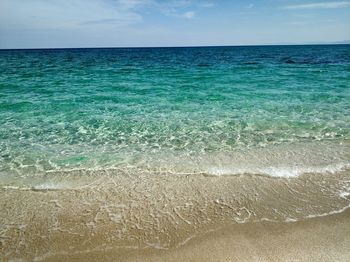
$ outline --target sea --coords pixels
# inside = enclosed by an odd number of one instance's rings
[[[300,45],[296,46],[249,46],[146,48],[113,48],[0,50],[0,189],[2,198],[0,214],[2,243],[12,257],[16,254],[43,254],[33,247],[28,251],[25,244],[22,251],[13,248],[20,239],[15,233],[24,228],[31,232],[46,220],[46,235],[88,230],[102,230],[98,223],[115,226],[118,232],[108,231],[119,242],[131,241],[128,245],[166,248],[180,243],[194,234],[186,233],[201,230],[214,221],[231,220],[238,223],[254,221],[270,221],[289,222],[340,212],[350,207],[350,45]],[[97,211],[78,228],[75,224],[61,223],[62,231],[52,231],[58,222],[52,218],[58,206],[62,215],[74,217],[88,209]],[[169,235],[170,226],[185,233],[176,239]],[[34,211],[43,214],[37,225],[31,218]],[[103,209],[110,215],[97,219],[96,214]],[[78,213],[70,214],[74,197],[78,197],[73,208]],[[44,203],[51,203],[52,210],[43,208]],[[142,239],[139,234],[143,229],[148,232]],[[130,235],[137,239],[137,244],[130,240]],[[154,233],[156,223],[159,235]]]

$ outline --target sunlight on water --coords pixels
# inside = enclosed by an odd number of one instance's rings
[[[267,148],[270,153],[277,149],[279,144],[287,153],[286,144],[295,148],[295,144],[308,143],[308,147],[326,142],[333,148],[321,157],[329,164],[348,165],[347,154],[340,156],[341,160],[332,163],[333,154],[338,155],[337,144],[344,151],[350,136],[350,73],[349,46],[338,46],[248,47],[141,49],[44,50],[28,51],[1,51],[0,62],[1,71],[0,80],[0,165],[2,174],[15,173],[19,174],[82,168],[137,167],[168,161],[171,166],[173,159],[183,159],[182,169],[192,169],[203,157],[219,163],[215,156],[222,154],[231,154],[234,162],[236,150]],[[266,168],[275,168],[271,157],[271,165],[265,163]],[[301,164],[291,161],[286,168]],[[213,166],[219,170],[225,170],[225,166]],[[192,171],[204,172],[201,167]],[[306,157],[313,157],[310,151]]]
[[[259,223],[276,223],[285,224],[340,213],[350,208],[350,45],[337,46],[297,46],[125,49],[28,50],[0,51],[0,211],[0,259],[18,261],[22,259],[40,261],[68,254],[78,254],[116,249],[168,249],[180,247],[190,239],[228,224]]]

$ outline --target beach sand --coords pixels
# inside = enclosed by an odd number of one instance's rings
[[[350,261],[350,210],[343,212],[343,213],[301,221],[288,223],[273,223],[267,222],[240,224],[227,226],[217,231],[208,233],[204,235],[190,240],[184,245],[179,248],[166,250],[149,249],[139,250],[130,250],[116,249],[72,255],[60,255],[51,257],[46,261]]]
[[[51,182],[47,178],[45,183],[29,187],[5,187],[0,190],[0,242],[0,260],[5,261],[289,261],[350,261],[350,236],[349,185],[348,172],[326,175],[309,174],[295,178],[274,178],[266,176],[224,176],[220,177],[197,175],[119,175],[102,172],[83,173],[73,172],[65,176],[50,174]]]

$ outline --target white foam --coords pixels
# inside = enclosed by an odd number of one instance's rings
[[[343,198],[348,198],[346,197],[350,196],[350,193],[348,192],[342,192],[338,195]]]
[[[285,219],[285,222],[289,223],[293,223],[298,221],[298,220],[294,218],[289,218],[289,217]]]
[[[341,213],[345,211],[350,208],[350,205],[345,206],[344,208],[337,210],[332,211],[330,212],[319,214],[313,215],[309,215],[305,217],[307,218],[314,218],[327,216]]]
[[[272,167],[274,166],[266,167],[248,167],[244,168],[240,167],[236,168],[232,167],[212,167],[207,170],[207,173],[210,175],[220,176],[225,175],[231,175],[254,174],[258,174],[267,175],[275,177],[296,177],[302,174],[311,173],[334,173],[346,170],[346,169],[350,168],[350,163],[338,163],[340,164],[329,165],[321,167],[310,167],[302,166],[298,167],[298,166],[294,167],[280,166]]]
[[[350,186],[346,187],[343,188],[344,191],[339,192],[339,195],[340,197],[348,200],[348,198],[350,195]],[[346,182],[350,183],[350,181],[348,181]]]
[[[49,182],[48,183],[44,183],[32,186],[31,189],[34,190],[58,190],[70,188],[70,187],[65,184],[61,183],[57,183]]]
[[[26,183],[18,185],[1,185],[1,187],[0,188],[8,190],[19,190],[28,191],[32,190],[36,191],[55,190],[70,189],[74,189],[75,184],[70,181],[60,182],[52,182],[48,181],[50,182],[37,183],[37,184]]]
[[[3,188],[2,189],[18,190],[19,190],[23,189],[22,188],[18,186],[16,186],[8,185],[9,186],[6,185],[1,187]],[[28,189],[28,187],[25,188]]]

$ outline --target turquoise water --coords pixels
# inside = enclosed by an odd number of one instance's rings
[[[0,52],[0,261],[38,261],[52,259],[68,260],[61,256],[72,255],[78,259],[79,255],[125,249],[128,255],[133,250],[169,249],[181,247],[189,240],[230,224],[253,223],[289,223],[343,212],[350,207],[350,45],[321,46],[212,47],[194,48],[15,50]]]
[[[334,172],[350,167],[350,45],[331,45],[326,46],[288,46],[117,49],[18,50],[0,51],[0,172],[3,177],[43,174],[52,171],[118,168],[124,170],[141,170],[164,171],[176,173],[203,173],[214,174],[259,173],[282,176],[297,175],[304,172]]]

